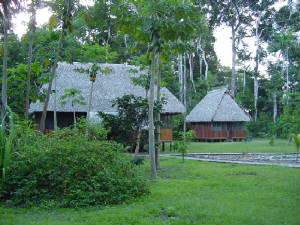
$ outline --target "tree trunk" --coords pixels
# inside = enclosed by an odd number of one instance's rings
[[[188,103],[188,105],[191,109],[193,100],[192,96],[189,96]]]
[[[231,92],[233,96],[235,96],[235,92],[236,86],[235,88],[236,74],[235,66],[236,62],[236,50],[235,41],[236,41],[234,25],[231,26],[232,32],[232,71],[231,88]]]
[[[111,28],[109,23],[108,25],[108,38],[107,43],[108,45],[111,38]]]
[[[179,90],[180,94],[180,100],[183,104],[183,77],[182,62],[182,54],[179,54],[178,61],[179,61],[178,68],[179,66],[178,70],[179,78],[180,92]]]
[[[286,63],[287,61],[286,70],[286,80],[287,86],[287,90],[288,92],[290,88],[289,87],[289,54],[288,52],[289,48],[287,48],[286,53]],[[289,97],[287,94],[287,104],[289,101]]]
[[[74,129],[76,126],[76,118],[75,109],[73,112],[74,125]]]
[[[152,179],[156,179],[157,175],[156,173],[155,156],[154,129],[153,111],[154,105],[154,84],[155,64],[155,51],[152,52],[151,72],[149,100],[149,113],[148,118],[149,122],[148,138],[148,145],[150,157],[151,169],[151,177]],[[155,39],[154,37],[153,43],[155,43]]]
[[[31,70],[32,56],[33,38],[35,30],[35,20],[36,22],[35,15],[35,11],[33,8],[32,20],[31,18],[30,25],[30,36],[28,52],[28,63],[27,72],[26,89],[26,105],[25,116],[25,120],[28,120],[29,116],[29,112],[30,94],[30,78]]]
[[[256,123],[257,119],[258,111],[257,107],[258,93],[258,87],[259,89],[257,77],[258,77],[258,70],[260,61],[259,48],[259,39],[260,35],[258,33],[258,21],[256,21],[256,39],[255,43],[256,47],[256,59],[254,80],[254,100],[255,112],[255,116],[254,120]]]
[[[124,36],[124,42],[126,51],[128,47],[127,44],[127,39],[128,35],[126,33]]]
[[[276,123],[277,115],[277,107],[278,109],[277,104],[277,94],[275,91],[273,94],[273,119],[274,125]]]
[[[199,53],[199,68],[200,78],[203,79],[202,74],[202,60],[203,62],[202,57]]]
[[[245,91],[246,83],[246,73],[244,68],[243,79],[243,91]]]
[[[58,59],[62,45],[62,43],[64,35],[65,29],[63,25],[62,30],[59,39],[58,45],[57,46],[55,58],[53,66],[52,65],[51,75],[47,91],[45,102],[40,123],[40,130],[43,134],[44,133],[45,127],[46,116],[51,92],[53,80],[54,79],[57,66],[58,62]]]
[[[95,82],[91,81],[91,84],[89,96],[88,108],[87,115],[87,121],[89,125],[90,119],[90,114],[92,102],[93,89],[94,83]],[[89,128],[87,127],[86,131],[86,135],[90,134],[89,133]]]
[[[258,111],[257,107],[258,93],[258,87],[259,87],[257,78],[255,75],[254,80],[254,102],[255,112],[255,116],[254,120],[256,123],[257,119]]]
[[[156,168],[157,170],[160,166],[160,130],[160,124],[159,126],[160,118],[160,112],[158,112],[156,116],[156,120],[158,123],[156,129],[156,152],[155,156],[156,162]],[[157,86],[157,93],[156,98],[157,96],[157,102],[159,102],[161,98],[161,84],[160,86],[161,78],[161,52],[158,52],[158,69]]]
[[[137,155],[139,153],[140,143],[141,134],[142,132],[140,127],[138,127],[138,131],[136,144],[135,153],[133,154]]]
[[[196,93],[195,82],[194,84],[193,76],[193,72],[192,57],[193,57],[191,52],[189,55],[189,73],[191,82],[192,82],[194,93]]]
[[[203,79],[202,74],[202,53],[200,51],[201,39],[201,35],[200,37],[197,41],[197,52],[199,59],[199,73],[200,79],[204,80]]]
[[[107,45],[108,45],[111,38],[111,20],[109,16],[108,18],[108,32],[107,41]],[[111,13],[110,6],[112,2],[109,0],[108,1],[108,9],[107,14],[110,15]],[[105,3],[106,5],[106,0]]]
[[[206,59],[205,52],[201,45],[200,40],[198,46],[198,47],[200,50],[202,54],[201,60],[202,59],[204,61],[205,65],[205,80],[207,80],[208,72],[208,64]],[[202,73],[202,60],[201,63],[201,68],[200,72]]]
[[[87,118],[89,121],[90,117],[90,114],[92,102],[93,89],[94,83],[92,80],[91,84],[89,96],[88,110],[87,114]]]
[[[54,130],[57,130],[57,79],[55,76],[54,81],[54,92],[55,90],[54,95]]]
[[[183,80],[183,96],[184,94],[183,99],[184,101],[183,102],[186,109],[186,99],[187,101],[186,96],[186,57],[184,53],[184,65]],[[184,136],[185,138],[186,128],[186,110],[185,108],[184,117]]]
[[[205,55],[205,51],[203,50],[202,52],[203,56],[203,60],[205,64],[205,80],[207,80],[208,76],[208,63],[207,63]]]
[[[8,43],[7,36],[8,24],[7,20],[6,15],[3,14],[3,19],[2,17],[3,25],[3,47],[3,68],[2,73],[3,71],[2,78],[2,111],[1,118],[3,119],[6,113],[7,99],[7,41]]]

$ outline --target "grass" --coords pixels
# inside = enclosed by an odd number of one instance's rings
[[[292,142],[289,143],[287,140],[279,139],[275,139],[275,145],[271,146],[268,139],[254,139],[250,142],[192,142],[189,146],[188,153],[242,153],[246,152],[251,153],[285,153],[296,152],[296,148],[294,143]],[[166,151],[161,153],[170,153],[168,144],[166,144]]]
[[[112,224],[116,225],[151,224],[155,225],[164,224],[220,224],[224,225],[231,224],[256,225],[281,224],[300,224],[300,179],[299,169],[271,166],[253,166],[202,162],[187,160],[183,165],[180,159],[161,158],[161,168],[158,172],[159,178],[154,182],[150,182],[151,194],[143,197],[136,201],[120,205],[103,207],[93,207],[77,209],[53,209],[49,210],[36,208],[30,209],[10,208],[0,207],[0,224],[7,225],[25,224],[54,225]],[[149,173],[148,162],[140,168],[147,177]]]

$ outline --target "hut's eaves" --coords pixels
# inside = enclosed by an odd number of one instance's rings
[[[240,122],[244,121],[246,122],[250,121],[250,117],[238,103],[234,99],[228,92],[226,88],[209,91],[206,96],[197,104],[187,117],[186,120],[188,122]]]
[[[134,85],[130,77],[138,77],[142,73],[132,73],[131,70],[136,69],[137,71],[138,67],[121,64],[99,64],[102,69],[107,68],[111,71],[109,74],[103,74],[98,71],[96,80],[94,84],[92,100],[91,112],[96,112],[100,111],[110,113],[116,113],[116,107],[112,107],[112,100],[118,97],[121,97],[127,94],[146,97],[146,93],[145,89],[139,86]],[[81,73],[75,70],[77,68],[83,68],[87,69],[92,67],[91,63],[86,64],[78,63],[69,64],[62,62],[58,64],[56,72],[57,75],[56,80],[56,108],[58,112],[72,112],[73,108],[69,100],[65,105],[60,105],[60,98],[65,94],[64,90],[66,89],[75,88],[81,91],[81,95],[85,98],[86,105],[76,105],[74,108],[76,112],[87,112],[89,106],[87,106],[91,84],[90,79],[87,73]],[[166,88],[162,88],[161,93],[167,98],[167,102],[163,107],[163,113],[184,113],[185,108],[181,102]],[[45,103],[38,101],[30,105],[30,112],[41,112]],[[54,111],[54,99],[55,95],[51,94],[48,107],[48,111]],[[45,90],[48,86],[48,84],[42,86]],[[53,84],[53,91],[55,85]]]

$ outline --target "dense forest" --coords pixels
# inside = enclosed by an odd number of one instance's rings
[[[161,84],[165,86],[183,102],[189,112],[209,90],[219,87],[228,87],[241,105],[251,113],[252,121],[248,127],[251,136],[268,136],[273,135],[286,137],[293,132],[299,132],[299,94],[299,3],[287,1],[275,10],[277,1],[188,1],[183,3],[179,1],[162,2],[158,1],[96,1],[90,6],[83,6],[77,1],[40,1],[36,0],[26,4],[18,1],[6,1],[2,3],[1,16],[1,38],[2,102],[7,104],[22,118],[28,118],[27,109],[30,103],[38,99],[45,101],[47,94],[46,90],[40,90],[43,83],[51,82],[54,65],[59,61],[74,62],[94,62],[127,63],[142,66],[150,66],[152,49],[157,48],[161,58]],[[231,28],[232,44],[232,69],[221,65],[214,50],[214,29],[225,24]],[[11,26],[11,18],[20,11],[27,11],[31,16],[26,33],[22,38],[18,38]],[[48,23],[41,27],[36,26],[36,11],[47,6],[53,13]],[[251,36],[255,41],[255,50],[249,48],[247,41]],[[163,14],[170,17],[161,18]]]

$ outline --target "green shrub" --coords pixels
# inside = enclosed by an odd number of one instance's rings
[[[188,147],[192,140],[193,136],[193,130],[191,130],[185,133],[183,132],[180,133],[180,139],[177,141],[175,141],[173,146],[174,150],[180,152],[182,156],[182,162],[184,162],[185,153],[187,153],[187,151]]]
[[[173,133],[173,139],[176,140],[181,140],[182,138],[182,133],[184,125],[184,118],[182,114],[180,114],[172,117],[173,121],[173,129],[172,127]],[[189,130],[190,128],[190,123],[186,123],[186,130]]]
[[[99,141],[89,141],[85,135],[81,135],[75,130],[66,129],[51,133],[51,136],[41,136],[36,138],[36,143],[32,145],[13,153],[10,166],[6,173],[9,178],[0,186],[0,200],[4,202],[9,202],[14,205],[29,207],[33,206],[60,207],[80,207],[94,205],[117,204],[135,198],[149,192],[145,180],[139,173],[134,165],[129,161],[133,158],[122,153],[123,147],[115,142]]]
[[[184,120],[183,115],[180,114],[173,117],[173,139],[176,140],[180,140],[181,137],[180,132],[182,132],[183,128],[183,126]]]
[[[97,140],[102,141],[107,140],[108,132],[109,134],[110,130],[105,128],[103,124],[101,123],[97,123],[87,120],[89,119],[83,118],[79,118],[75,129],[74,131],[82,135],[88,135],[89,140]]]
[[[293,133],[300,133],[300,106],[299,108],[300,100],[300,95],[297,91],[293,93],[288,93],[288,97],[283,99],[284,105],[283,112],[280,116],[278,120],[276,125],[276,129],[277,135],[284,138],[288,137]]]
[[[272,135],[269,139],[269,145],[274,146],[275,142],[275,137],[273,136]]]
[[[271,117],[264,113],[261,113],[256,122],[254,121],[247,123],[247,134],[254,137],[266,138],[268,135],[269,134],[274,134],[274,125]]]
[[[296,135],[297,134],[292,134],[292,137],[294,140],[297,151],[297,154],[299,152],[300,142],[300,134]]]

